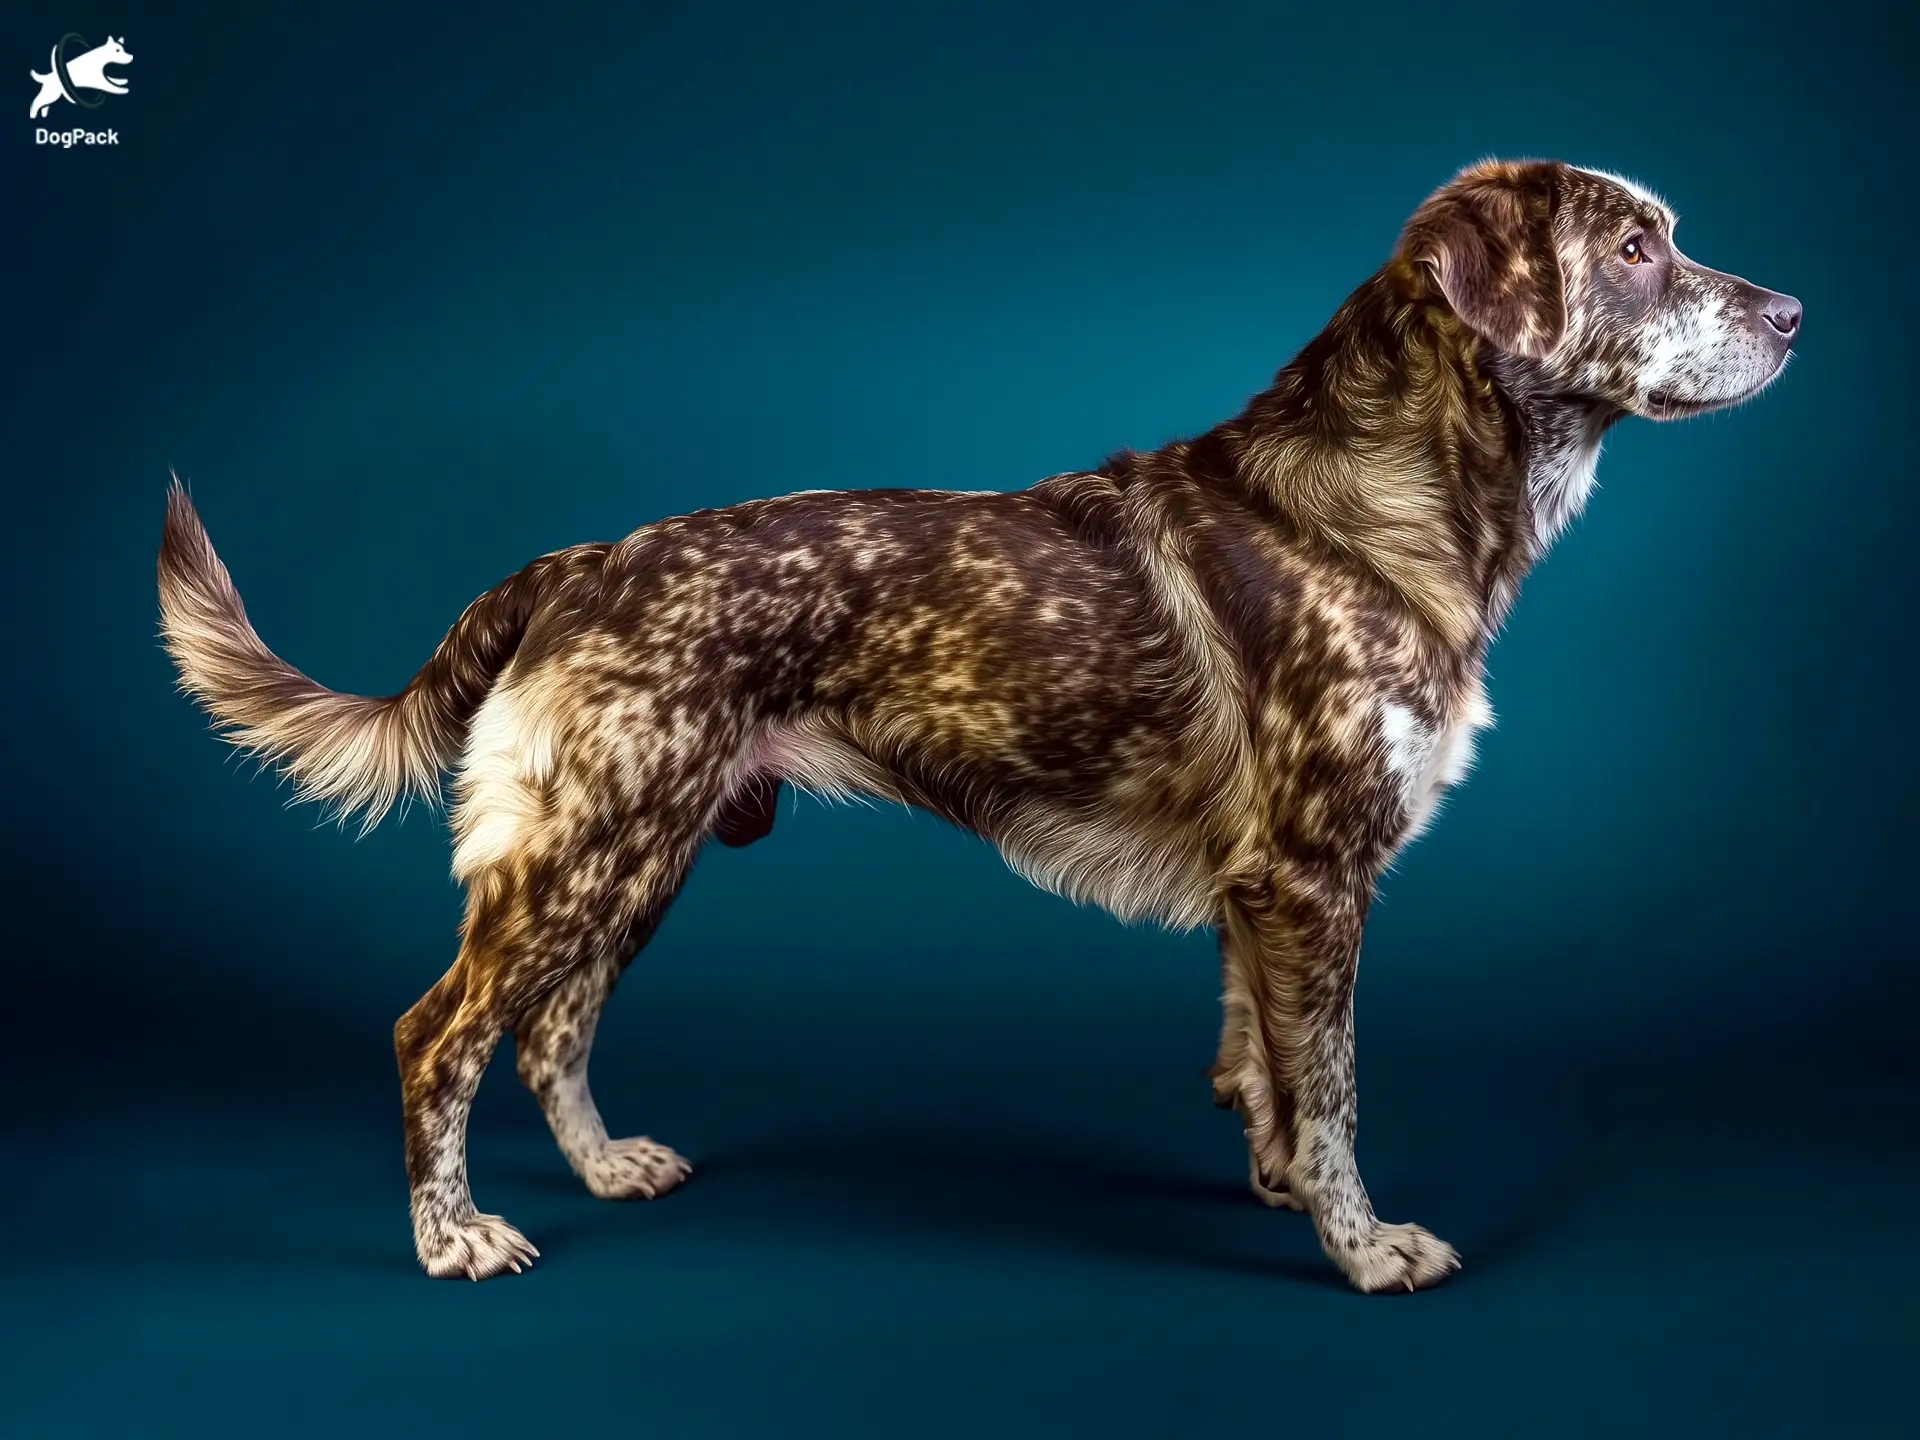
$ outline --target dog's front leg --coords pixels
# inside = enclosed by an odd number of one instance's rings
[[[1305,1205],[1287,1189],[1292,1125],[1292,1096],[1274,1084],[1274,1074],[1261,1024],[1262,1008],[1255,995],[1262,978],[1258,951],[1224,922],[1219,928],[1222,974],[1222,1030],[1216,1061],[1209,1071],[1216,1106],[1237,1111],[1249,1151],[1250,1185],[1256,1197],[1271,1207],[1302,1211]]]
[[[1436,1283],[1459,1267],[1453,1248],[1418,1226],[1385,1224],[1376,1218],[1353,1153],[1357,1116],[1354,1082],[1352,1002],[1361,931],[1372,887],[1368,878],[1281,861],[1267,880],[1238,887],[1227,898],[1225,918],[1229,952],[1245,955],[1257,978],[1250,997],[1260,1016],[1258,1031],[1270,1057],[1272,1093],[1290,1096],[1292,1108],[1284,1187],[1313,1217],[1323,1248],[1357,1288],[1370,1292],[1414,1289]]]

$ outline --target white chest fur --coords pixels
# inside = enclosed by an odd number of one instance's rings
[[[1380,703],[1380,725],[1388,771],[1400,784],[1406,820],[1399,841],[1402,846],[1424,831],[1446,790],[1464,778],[1473,761],[1477,732],[1492,725],[1493,715],[1483,689],[1476,686],[1456,713],[1437,725],[1425,724],[1413,710],[1392,700]]]
[[[1605,427],[1605,415],[1597,411],[1579,421],[1569,431],[1540,446],[1529,467],[1528,483],[1534,514],[1536,551],[1544,554],[1570,522],[1580,514],[1593,490]]]

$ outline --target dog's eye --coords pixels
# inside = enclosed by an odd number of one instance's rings
[[[1647,257],[1638,239],[1628,239],[1621,247],[1619,252],[1622,259],[1629,265],[1645,263]]]

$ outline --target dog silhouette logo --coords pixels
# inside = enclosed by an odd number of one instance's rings
[[[87,50],[85,37],[70,32],[51,48],[49,74],[30,70],[30,76],[41,87],[30,109],[30,119],[45,117],[54,105],[64,100],[88,109],[99,108],[104,98],[84,94],[87,90],[117,95],[127,93],[127,81],[106,74],[107,66],[129,64],[133,58],[124,46],[123,40],[109,36],[104,44]]]

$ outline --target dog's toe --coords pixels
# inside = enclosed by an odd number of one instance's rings
[[[582,1168],[582,1175],[590,1191],[599,1198],[616,1200],[657,1198],[678,1187],[691,1173],[691,1164],[670,1148],[643,1136],[611,1141]]]
[[[475,1214],[464,1222],[438,1224],[416,1238],[420,1261],[428,1274],[438,1278],[466,1278],[476,1281],[510,1272],[522,1273],[540,1253],[519,1231],[498,1215]]]
[[[1369,1293],[1408,1291],[1433,1286],[1460,1268],[1461,1260],[1455,1249],[1418,1225],[1376,1223],[1370,1235],[1352,1248],[1329,1250],[1356,1288]]]

